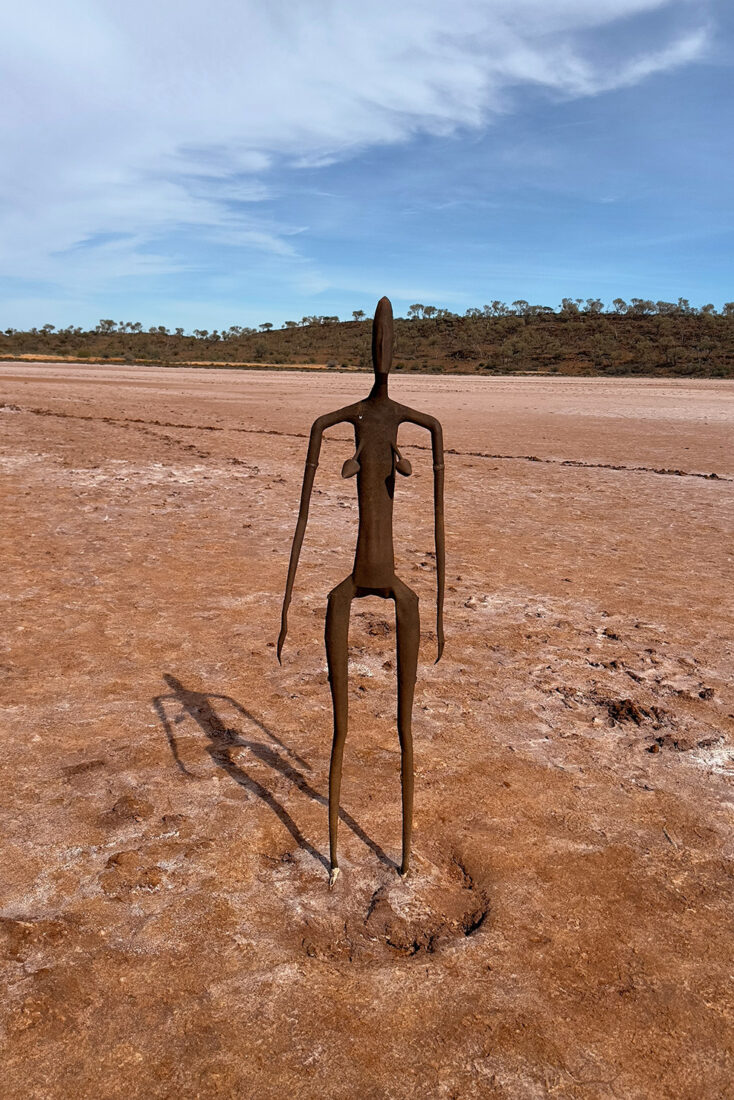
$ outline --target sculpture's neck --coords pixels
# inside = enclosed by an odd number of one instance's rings
[[[379,398],[386,399],[388,396],[388,374],[375,374],[375,380],[370,394],[370,398]]]

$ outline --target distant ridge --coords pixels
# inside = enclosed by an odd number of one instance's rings
[[[734,377],[734,303],[729,303],[718,313],[709,305],[696,310],[683,300],[676,304],[633,299],[632,304],[605,312],[599,300],[589,300],[586,306],[566,299],[558,311],[516,301],[511,308],[497,302],[462,316],[424,306],[413,306],[411,318],[396,318],[394,370],[419,373],[480,374],[536,373],[589,376],[620,375]],[[263,366],[273,364],[355,370],[370,370],[370,320],[357,320],[341,321],[334,317],[310,317],[277,329],[263,324],[261,331],[235,326],[223,332],[196,330],[191,334],[157,325],[144,332],[140,324],[102,321],[91,332],[72,327],[60,330],[48,325],[25,332],[8,329],[0,333],[0,359],[37,356],[83,360],[156,363],[169,366],[200,365]]]

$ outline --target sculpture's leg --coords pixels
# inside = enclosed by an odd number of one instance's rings
[[[412,829],[414,775],[413,770],[412,711],[417,669],[417,663],[420,635],[418,596],[406,585],[396,577],[392,588],[396,609],[398,703],[398,729],[401,751],[401,777],[403,820],[401,876],[407,875],[409,866]]]
[[[332,698],[334,731],[329,780],[330,886],[333,886],[339,873],[337,855],[337,833],[343,752],[347,732],[348,714],[348,634],[351,603],[357,589],[351,575],[329,593],[325,630],[326,649]]]

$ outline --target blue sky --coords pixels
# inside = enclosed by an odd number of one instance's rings
[[[399,314],[416,301],[458,311],[496,299],[556,305],[562,297],[689,299],[695,303],[734,301],[734,244],[732,127],[734,14],[726,0],[368,0],[153,0],[66,0],[27,0],[0,15],[4,57],[0,85],[0,328],[93,323],[101,317],[173,326],[213,328],[374,309],[376,299],[387,293]]]

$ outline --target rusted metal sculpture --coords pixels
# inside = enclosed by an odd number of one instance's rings
[[[366,399],[319,417],[311,427],[299,513],[291,551],[277,650],[279,662],[287,632],[287,616],[308,516],[309,506],[324,430],[343,422],[354,426],[356,453],[343,464],[342,478],[356,476],[360,523],[353,572],[329,593],[325,637],[333,709],[334,729],[329,786],[330,887],[338,877],[337,834],[343,753],[348,721],[348,629],[352,599],[372,595],[394,600],[396,613],[398,701],[397,718],[401,755],[402,809],[403,813],[401,877],[408,874],[411,844],[413,799],[413,754],[411,722],[420,634],[418,596],[395,575],[393,536],[393,502],[396,472],[410,477],[411,465],[401,454],[396,443],[399,425],[407,421],[431,432],[434,475],[434,507],[437,586],[437,657],[439,661],[444,647],[443,616],[445,569],[443,492],[444,476],[442,429],[438,419],[396,403],[388,397],[388,378],[392,363],[393,319],[391,302],[384,296],[377,305],[372,332],[372,354],[375,382]]]

